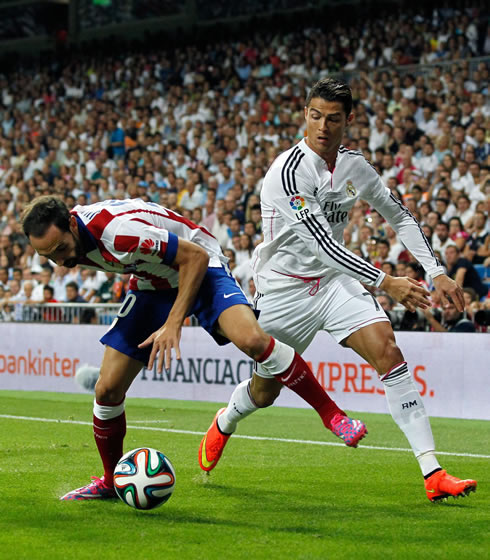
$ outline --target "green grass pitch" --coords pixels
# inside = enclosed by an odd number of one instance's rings
[[[119,502],[59,502],[58,497],[69,490],[87,483],[92,475],[102,475],[92,435],[92,396],[0,391],[0,558],[10,559],[157,559],[161,560],[280,559],[476,559],[490,558],[490,497],[489,492],[490,422],[434,418],[432,424],[442,464],[454,476],[479,480],[477,493],[443,504],[432,504],[426,499],[420,471],[401,432],[388,415],[357,413],[368,425],[369,434],[358,449],[347,448],[325,429],[313,410],[274,408],[258,412],[239,426],[238,436],[259,436],[264,439],[232,437],[217,468],[209,476],[200,471],[197,461],[198,445],[218,406],[212,403],[148,399],[128,399],[126,407],[128,422],[125,451],[141,446],[155,447],[169,456],[177,472],[176,492],[164,506],[148,512],[139,512]],[[328,442],[335,445],[320,445],[311,442]]]

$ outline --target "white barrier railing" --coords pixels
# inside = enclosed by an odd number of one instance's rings
[[[4,322],[64,323],[89,324],[95,324],[110,325],[116,316],[121,303],[69,303],[65,302],[57,303],[10,303],[6,302],[1,307],[0,319]]]

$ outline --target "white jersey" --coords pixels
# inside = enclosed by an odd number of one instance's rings
[[[229,260],[222,254],[218,241],[206,230],[180,215],[155,203],[145,202],[140,199],[130,200],[109,200],[85,206],[77,206],[70,212],[77,217],[81,243],[85,254],[79,261],[82,266],[123,274],[131,272],[129,287],[133,290],[162,290],[178,287],[178,266],[173,264],[177,251],[179,238],[193,242],[205,249],[210,258],[208,267],[220,267]]]
[[[326,162],[312,150],[303,139],[297,145],[278,156],[266,174],[261,194],[262,222],[264,241],[256,248],[252,260],[257,291],[264,293],[309,281],[332,280],[344,273],[368,285],[379,286],[385,277],[384,273],[344,247],[343,232],[349,220],[349,212],[358,198],[365,200],[383,216],[397,233],[404,244],[432,277],[444,273],[417,221],[384,184],[374,168],[367,162],[361,152],[350,150],[342,146],[339,149],[334,170],[330,172]]]

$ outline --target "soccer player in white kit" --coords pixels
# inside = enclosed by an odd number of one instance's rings
[[[100,340],[106,347],[95,390],[93,413],[94,436],[104,469],[103,477],[93,477],[93,482],[62,495],[61,500],[114,499],[113,471],[123,452],[123,442],[126,431],[125,396],[134,378],[146,363],[151,370],[156,360],[158,372],[169,366],[172,352],[180,359],[180,341],[182,325],[187,316],[194,315],[205,330],[221,345],[231,342],[272,374],[285,375],[301,372],[303,380],[299,388],[317,388],[317,392],[308,402],[321,410],[325,425],[349,446],[355,446],[367,431],[362,421],[349,419],[322,389],[306,363],[291,347],[276,340],[262,330],[243,292],[232,275],[217,240],[204,228],[162,206],[140,200],[109,200],[86,206],[77,206],[70,212],[61,200],[51,195],[36,199],[24,209],[22,220],[24,231],[35,251],[61,265],[73,267],[78,264],[91,268],[121,273],[131,273],[128,294],[119,311],[117,318]],[[213,466],[203,454],[202,461],[205,466]]]
[[[376,369],[381,379],[392,416],[407,438],[420,465],[428,498],[432,501],[466,494],[476,489],[476,481],[458,479],[447,474],[440,466],[435,454],[435,447],[430,425],[423,403],[401,351],[397,345],[389,319],[365,286],[380,287],[410,310],[429,307],[428,292],[413,279],[391,277],[346,249],[343,244],[343,231],[348,222],[350,211],[357,199],[365,200],[386,219],[399,235],[404,244],[425,268],[443,302],[451,298],[459,310],[463,310],[464,302],[461,288],[444,273],[419,225],[410,213],[391,193],[375,170],[358,151],[353,151],[341,145],[345,130],[353,118],[351,92],[347,84],[326,77],[314,85],[306,99],[305,114],[308,136],[295,146],[278,156],[266,174],[261,193],[262,221],[264,240],[256,249],[252,260],[260,325],[275,337],[291,346],[300,354],[307,348],[318,331],[325,330],[339,343],[354,350]],[[208,459],[217,458],[214,467],[238,422],[259,408],[271,405],[284,385],[293,388],[298,381],[295,375],[272,375],[258,363],[251,381],[243,381],[235,390],[226,409],[219,410],[201,444],[200,455],[204,447]]]

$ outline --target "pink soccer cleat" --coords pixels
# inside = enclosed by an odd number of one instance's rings
[[[332,432],[344,441],[347,446],[353,447],[357,447],[359,441],[368,433],[365,425],[362,421],[353,419],[339,413],[338,413],[331,419],[331,426]]]
[[[60,500],[81,500],[104,499],[113,499],[117,498],[116,492],[112,486],[107,486],[104,481],[104,477],[100,478],[96,477],[92,477],[92,482],[87,485],[69,492],[60,498]]]

